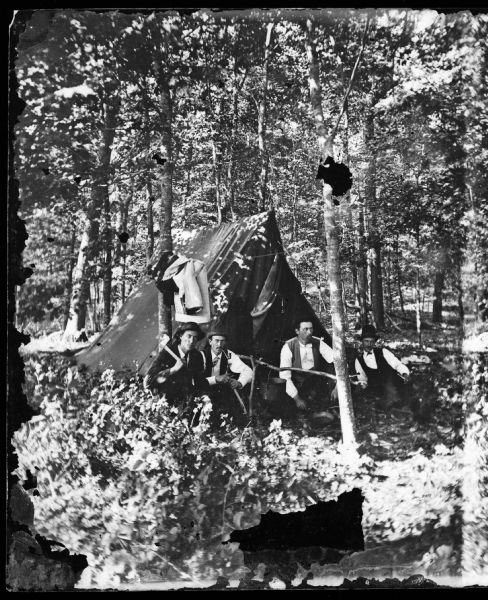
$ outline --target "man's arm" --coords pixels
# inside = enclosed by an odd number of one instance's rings
[[[366,374],[362,368],[360,363],[358,359],[356,359],[355,362],[355,366],[356,372],[358,376],[358,382],[362,387],[366,387],[368,383],[368,379]]]
[[[322,340],[320,340],[319,351],[324,360],[329,363],[333,363],[333,351],[331,347]]]
[[[280,371],[280,377],[286,380],[286,393],[294,399],[298,396],[298,391],[291,378],[291,371]],[[280,367],[292,367],[292,355],[290,349],[286,343],[282,348],[280,356]]]
[[[169,375],[170,368],[175,362],[174,358],[172,357],[164,350],[160,351],[150,366],[146,375],[144,378],[146,385],[152,385],[158,374],[162,373],[161,374],[166,377]]]
[[[228,352],[229,360],[229,366],[230,370],[234,373],[239,374],[238,382],[242,385],[240,386],[243,387],[249,383],[252,379],[253,373],[251,368],[247,365],[235,354],[230,351]]]
[[[408,367],[399,360],[392,352],[385,348],[383,350],[383,355],[388,364],[396,371],[400,374],[408,378],[410,374]]]

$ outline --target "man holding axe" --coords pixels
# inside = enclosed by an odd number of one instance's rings
[[[170,343],[169,338],[161,340],[160,350],[158,355],[150,367],[144,379],[145,386],[160,394],[164,393],[169,403],[178,404],[198,395],[206,394],[208,390],[208,384],[204,374],[204,366],[202,354],[195,347],[196,343],[205,336],[199,326],[193,322],[188,322],[179,326],[175,333],[172,341]]]

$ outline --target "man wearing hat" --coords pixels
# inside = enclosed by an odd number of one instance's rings
[[[204,335],[199,326],[193,322],[188,322],[179,326],[175,333],[171,342],[161,350],[149,369],[144,381],[148,387],[161,394],[165,394],[170,403],[178,403],[186,401],[191,397],[207,393],[208,389],[208,384],[204,374],[204,366],[202,354],[194,346]]]
[[[368,395],[378,400],[382,408],[386,408],[391,405],[403,402],[405,389],[404,383],[409,380],[410,374],[408,367],[404,364],[388,349],[376,347],[377,335],[375,328],[370,325],[365,325],[361,331],[362,350],[355,362],[355,367],[358,378],[358,384],[364,389],[368,389]]]
[[[252,380],[252,370],[234,353],[227,349],[227,331],[215,328],[208,332],[207,337],[209,343],[202,353],[204,361],[204,371],[209,387],[209,395],[212,401],[214,415],[215,419],[219,413],[225,413],[236,416],[242,414],[242,408],[236,394],[232,390],[238,391],[247,385]],[[231,375],[238,375],[237,379]]]

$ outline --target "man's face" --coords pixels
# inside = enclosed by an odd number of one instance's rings
[[[219,355],[225,348],[226,342],[226,338],[223,336],[215,335],[211,337],[210,341],[210,345],[211,349],[215,355]]]
[[[192,349],[194,348],[198,338],[198,332],[190,330],[184,332],[181,337],[180,346],[181,350],[186,354]]]
[[[376,340],[372,338],[367,337],[362,340],[362,344],[365,351],[368,352],[372,350],[374,348]]]
[[[311,341],[313,333],[313,326],[311,322],[304,322],[306,321],[300,323],[299,327],[295,330],[299,339],[303,343],[308,343]]]

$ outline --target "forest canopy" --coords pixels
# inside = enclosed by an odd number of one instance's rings
[[[309,67],[305,50],[307,11],[137,11],[35,10],[22,24],[16,62],[19,95],[26,103],[16,128],[15,167],[20,186],[21,213],[29,235],[23,263],[35,272],[19,290],[18,323],[31,334],[66,328],[99,331],[121,305],[141,275],[164,223],[175,229],[192,229],[242,217],[274,207],[288,258],[318,313],[326,309],[323,216],[315,177],[319,161],[314,120],[309,101]],[[387,10],[365,11],[332,9],[312,12],[325,122],[332,128],[343,111],[333,145],[337,160],[350,166],[354,186],[340,203],[340,253],[346,302],[352,306],[366,296],[368,268],[371,308],[379,328],[394,303],[402,309],[416,299],[416,289],[424,290],[423,310],[431,311],[434,323],[442,320],[442,297],[449,292],[462,316],[466,303],[476,309],[486,282],[486,129],[486,15],[463,12],[444,14],[433,11]],[[360,49],[361,59],[345,107],[343,102]],[[172,213],[161,209],[171,200]]]

